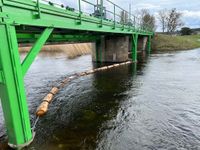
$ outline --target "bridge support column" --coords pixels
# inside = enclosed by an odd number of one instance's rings
[[[6,127],[9,140],[9,146],[15,148],[19,148],[23,147],[31,142],[33,138],[30,122],[28,108],[27,104],[25,91],[22,71],[21,66],[20,58],[18,50],[18,46],[15,28],[14,26],[6,24],[5,25],[1,24],[0,27],[0,40],[1,38],[0,47],[0,69],[1,73],[0,88],[0,95],[4,116]]]
[[[139,36],[138,41],[138,51],[141,52],[141,56],[146,57],[149,53],[150,55],[151,49],[151,35],[147,35],[145,36]]]
[[[93,50],[92,54],[96,56],[93,56],[93,61],[97,62],[98,64],[98,62],[101,63],[102,63],[102,52],[104,48],[105,50],[105,43],[103,35],[101,38],[97,40],[95,44],[96,44]]]
[[[150,54],[151,52],[151,36],[149,34],[147,42],[147,53]]]
[[[123,62],[128,60],[128,53],[130,48],[129,39],[131,37],[127,36],[102,36],[99,41],[96,41],[96,50],[93,50],[93,61],[100,62],[114,62],[112,63],[119,62]]]
[[[132,39],[132,50],[131,48],[132,52],[132,61],[137,62],[137,57],[138,43],[138,35],[137,34],[133,34]]]

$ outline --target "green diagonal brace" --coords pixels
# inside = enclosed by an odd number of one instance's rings
[[[53,28],[46,28],[38,39],[34,45],[31,49],[30,51],[24,60],[22,64],[22,74],[25,76],[26,73],[36,57],[42,48],[42,47],[45,43],[49,37],[53,30]]]
[[[4,81],[3,77],[3,73],[4,72],[0,71],[0,83],[3,83]]]

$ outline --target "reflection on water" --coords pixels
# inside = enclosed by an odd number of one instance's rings
[[[157,54],[152,54],[150,58],[137,66],[137,71],[135,65],[129,65],[101,72],[75,80],[62,89],[55,99],[51,106],[48,114],[40,120],[36,130],[37,134],[34,141],[28,150],[55,150],[59,149],[68,150],[86,149],[111,150],[134,150],[171,149],[175,150],[194,149],[200,149],[200,130],[199,126],[200,118],[200,96],[199,91],[200,85],[198,81],[200,74],[200,57],[199,53],[200,49],[195,50],[171,53]],[[85,56],[72,60],[68,60],[60,54],[52,56],[46,56],[40,55],[27,75],[25,80],[29,102],[29,108],[33,122],[34,118],[34,111],[42,98],[50,88],[54,84],[63,76],[88,69],[92,67],[90,56]],[[1,123],[0,125],[0,135],[5,134]]]

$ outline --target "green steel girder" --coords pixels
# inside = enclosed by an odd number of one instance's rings
[[[5,14],[7,13],[0,13],[0,18],[7,18],[9,17]]]
[[[122,34],[131,34],[136,33],[142,35],[151,35],[154,33],[152,32],[148,32],[143,30],[135,29],[135,27],[125,26],[121,24],[117,23],[114,25],[117,27],[113,28],[113,26],[114,22],[112,21],[103,20],[102,22],[102,26],[100,28],[99,26],[101,19],[91,16],[82,14],[81,17],[81,24],[77,24],[77,22],[80,17],[79,13],[61,9],[43,4],[40,4],[40,6],[41,18],[36,17],[38,13],[37,11],[36,4],[34,1],[26,0],[14,1],[16,0],[4,0],[4,7],[2,7],[2,11],[7,14],[12,21],[9,23],[24,25],[28,25],[44,27],[48,27],[52,26],[56,28],[68,29],[79,30],[83,30],[99,32],[121,33]]]
[[[47,42],[92,42],[96,41],[99,37],[98,36],[90,35],[65,35],[57,34],[53,34],[48,38]],[[33,42],[37,39],[38,39],[40,35],[38,34],[22,33],[18,33],[17,36],[18,42]]]
[[[99,49],[96,48],[96,62],[99,63],[97,62],[102,63],[102,46],[97,46],[102,44],[102,39],[100,38],[96,41],[95,45],[96,43],[96,47],[99,47],[101,48]]]
[[[137,56],[138,42],[138,34],[133,34],[132,37],[132,61],[137,62]]]
[[[34,45],[31,49],[30,51],[24,60],[22,64],[22,74],[25,76],[26,73],[36,57],[42,48],[42,47],[45,43],[49,37],[53,30],[53,28],[46,28],[38,39]]]
[[[30,122],[28,108],[27,104],[25,91],[23,77],[21,69],[21,65],[20,58],[18,50],[18,45],[16,35],[15,27],[10,25],[5,24],[1,24],[0,27],[0,40],[1,38],[0,47],[0,70],[3,72],[1,78],[3,78],[3,84],[0,84],[0,96],[4,115],[5,125],[6,123],[7,133],[9,138],[8,140],[10,146],[13,147],[19,147],[24,146],[30,142],[33,138]]]
[[[148,36],[147,47],[147,53],[150,54],[151,52],[151,42],[152,36],[150,35]]]
[[[0,71],[0,84],[3,83],[4,83],[3,72],[4,71]]]

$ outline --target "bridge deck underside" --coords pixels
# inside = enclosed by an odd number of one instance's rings
[[[78,12],[71,11],[44,4],[40,4],[40,9],[38,9],[36,2],[27,0],[2,0],[2,4],[0,16],[2,18],[0,22],[15,25],[19,34],[26,33],[41,33],[42,29],[47,27],[51,27],[55,29],[54,33],[61,35],[91,35],[96,36],[94,35],[111,34],[131,34],[148,35],[152,35],[153,33],[141,29],[133,26],[129,26],[125,25],[109,20],[97,18],[93,16],[78,13]],[[25,26],[31,26],[31,31],[29,27],[27,31]],[[28,36],[24,36],[25,39]],[[36,35],[32,35],[33,37]]]

